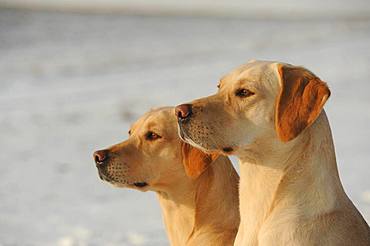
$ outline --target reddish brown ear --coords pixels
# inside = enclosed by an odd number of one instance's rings
[[[278,64],[278,70],[281,80],[281,90],[276,102],[275,121],[275,127],[279,138],[285,142],[293,139],[299,135],[302,131],[313,123],[319,115],[325,103],[330,95],[330,91],[327,85],[312,73],[305,68],[288,65]]]
[[[192,178],[196,178],[203,173],[212,162],[216,159],[218,155],[212,154],[207,154],[196,148],[186,143],[182,143],[182,156],[186,174],[190,177]]]

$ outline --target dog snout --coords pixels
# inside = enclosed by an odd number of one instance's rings
[[[188,119],[191,116],[192,112],[192,105],[190,104],[180,104],[182,105],[178,105],[175,109],[175,113],[178,119],[183,121],[184,120]]]
[[[107,162],[109,158],[109,155],[108,150],[99,150],[95,152],[94,152],[93,156],[97,167],[101,167],[105,165]]]

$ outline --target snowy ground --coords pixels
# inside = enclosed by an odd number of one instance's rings
[[[173,105],[215,92],[218,79],[234,67],[252,58],[280,60],[303,65],[311,69],[331,86],[332,96],[326,106],[334,135],[340,174],[347,193],[370,223],[370,95],[370,20],[355,21],[327,20],[272,21],[233,19],[170,17],[149,17],[65,14],[0,10],[0,178],[0,245],[168,245],[155,194],[112,188],[98,179],[92,156],[92,151],[126,139],[129,124],[152,106]]]

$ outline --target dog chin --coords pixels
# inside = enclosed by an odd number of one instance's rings
[[[113,181],[107,181],[109,184],[116,188],[126,188],[138,190],[144,192],[150,190],[150,186],[147,184],[143,186],[139,185],[138,185],[135,183],[129,184],[125,184]]]
[[[148,191],[149,189],[150,191],[150,187],[149,184],[148,184],[145,182],[139,182],[131,184],[127,187],[144,192]]]

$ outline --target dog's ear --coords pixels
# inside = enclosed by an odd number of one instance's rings
[[[275,127],[279,138],[284,142],[291,140],[298,136],[302,131],[313,123],[320,114],[325,103],[330,95],[330,91],[327,85],[307,69],[286,64],[278,64],[277,67],[281,82],[281,86],[280,93],[277,98],[275,112]]]
[[[182,159],[184,166],[186,174],[190,177],[195,179],[196,178],[200,176],[208,167],[218,156],[219,155],[213,154],[209,154],[205,153],[189,144],[182,142]]]

